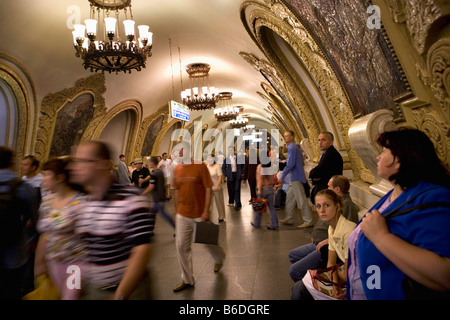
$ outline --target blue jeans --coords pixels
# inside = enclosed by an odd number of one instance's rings
[[[154,205],[154,209],[155,209],[160,213],[162,214],[163,218],[167,220],[172,226],[174,229],[175,227],[174,219],[165,211],[165,202],[155,202]]]
[[[316,269],[320,268],[322,261],[321,255],[316,252],[316,244],[310,243],[291,250],[288,255],[289,259],[292,264],[289,269],[289,273],[291,277],[294,282],[301,281],[305,275],[308,269]]]
[[[268,208],[270,212],[271,216],[271,223],[270,227],[273,228],[278,228],[278,219],[276,210],[274,206],[274,194],[273,187],[268,187],[266,188],[262,188],[261,196],[263,199],[267,199],[268,203]],[[253,226],[259,227],[261,223],[261,214],[256,212],[254,214]]]

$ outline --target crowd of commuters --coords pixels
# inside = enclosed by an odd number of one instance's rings
[[[0,284],[0,299],[19,299],[34,289],[34,279],[40,275],[50,278],[59,291],[61,299],[129,299],[139,286],[150,285],[145,279],[157,212],[174,228],[176,253],[181,271],[181,282],[172,288],[175,293],[195,286],[192,245],[196,222],[209,222],[217,224],[226,220],[224,192],[222,185],[226,182],[228,205],[238,211],[242,208],[241,184],[248,182],[250,190],[250,205],[255,198],[266,199],[270,223],[266,228],[274,231],[279,230],[279,222],[290,226],[300,219],[299,229],[311,228],[311,243],[292,248],[287,257],[292,264],[287,271],[293,280],[291,300],[329,299],[371,299],[448,298],[450,286],[450,214],[449,173],[440,162],[429,138],[421,131],[409,129],[383,133],[377,139],[383,151],[378,157],[378,175],[392,184],[393,188],[359,220],[359,208],[350,197],[350,181],[343,174],[343,160],[334,146],[334,136],[328,132],[319,133],[318,144],[321,154],[318,164],[306,175],[304,155],[292,131],[284,132],[287,155],[275,149],[260,152],[252,147],[243,152],[228,148],[226,157],[219,153],[205,156],[204,163],[192,160],[189,143],[181,142],[172,154],[163,153],[161,157],[151,156],[145,164],[142,158],[137,158],[127,167],[125,155],[120,155],[117,169],[113,169],[110,150],[106,144],[99,141],[84,142],[75,147],[71,155],[50,159],[41,166],[35,156],[25,156],[20,163],[22,178],[17,177],[14,151],[6,147],[0,147]],[[219,243],[205,245],[214,261],[214,272],[219,272],[225,261],[225,251]],[[71,274],[66,271],[74,265],[81,270],[81,288],[68,287],[67,282]],[[324,267],[332,289],[325,294],[317,285],[317,275]],[[251,225],[260,229],[263,214],[254,212]],[[175,217],[167,213],[164,205],[173,198]],[[279,220],[277,210],[284,206],[285,218]],[[313,213],[317,212],[318,220],[313,224]]]
[[[314,239],[312,244],[292,251],[289,255],[292,263],[291,276],[295,283],[293,287],[291,299],[296,300],[323,299],[343,299],[356,300],[373,299],[386,300],[419,299],[450,299],[450,250],[448,246],[450,239],[450,182],[448,170],[442,165],[430,140],[422,131],[411,129],[381,133],[377,140],[383,150],[377,158],[378,176],[390,182],[393,188],[372,207],[355,225],[354,215],[351,211],[352,204],[346,195],[347,186],[339,182],[340,176],[333,176],[328,185],[327,196],[321,191],[314,190],[314,202],[321,221],[328,222],[328,260],[320,259],[317,249],[322,242]],[[332,292],[326,295],[318,286],[313,285],[315,273],[309,270],[317,270],[324,267],[337,267],[328,271],[328,277],[332,282]],[[339,217],[337,222],[330,222],[327,210],[335,212]],[[324,208],[324,200],[329,199],[328,209]],[[317,171],[311,171],[310,177],[316,177]],[[344,216],[345,205],[349,208]],[[338,257],[342,264],[336,264]],[[347,205],[343,204],[346,197]]]

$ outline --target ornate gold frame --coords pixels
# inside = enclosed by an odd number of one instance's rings
[[[159,149],[160,144],[163,137],[162,131],[167,125],[169,113],[167,106],[168,105],[164,105],[159,108],[159,110],[152,114],[146,117],[140,124],[134,147],[133,155],[133,159],[136,157],[140,157],[142,151],[144,139],[148,128],[152,123],[155,120],[162,115],[163,117],[162,130],[158,135],[153,145],[152,150],[152,155],[156,153]]]
[[[142,121],[143,108],[141,102],[137,100],[133,100],[129,99],[121,102],[112,108],[106,113],[92,133],[92,139],[98,139],[105,128],[112,119],[121,113],[128,110],[132,111],[133,117],[133,123],[130,131],[128,136],[128,140],[126,143],[126,149],[124,153],[127,160],[128,159],[134,159],[133,148],[136,142],[137,137],[139,128],[139,125]]]
[[[41,105],[41,115],[39,119],[37,135],[35,146],[35,155],[43,161],[48,159],[50,146],[54,131],[56,118],[59,110],[82,94],[90,94],[94,97],[94,102],[93,106],[95,110],[93,118],[83,134],[81,141],[91,140],[95,131],[98,127],[106,113],[105,101],[102,94],[106,91],[105,82],[105,78],[103,74],[96,74],[86,78],[79,79],[76,83],[74,87],[64,89],[59,92],[45,96]]]
[[[22,64],[17,60],[7,55],[0,53],[0,79],[6,83],[14,97],[17,103],[17,113],[18,119],[16,119],[17,129],[16,143],[14,149],[17,158],[20,159],[28,153],[27,147],[29,142],[35,140],[35,130],[37,119],[37,105],[34,85],[28,72]],[[15,169],[18,173],[20,165],[19,161],[16,160]],[[18,73],[19,69],[23,73],[25,79]],[[31,92],[29,92],[26,83],[30,86]],[[33,103],[35,107],[33,111],[31,107]],[[6,63],[10,63],[13,67],[8,66]],[[32,115],[35,121],[31,122]],[[17,72],[14,68],[18,68]]]

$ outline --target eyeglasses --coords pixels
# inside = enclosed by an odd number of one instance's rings
[[[76,158],[72,158],[72,161],[76,163],[93,163],[99,161],[98,159],[88,159]]]

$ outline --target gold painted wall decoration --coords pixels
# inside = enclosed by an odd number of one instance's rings
[[[37,104],[34,84],[26,68],[17,60],[5,54],[0,53],[0,81],[2,81],[5,91],[4,93],[14,102],[6,108],[14,108],[14,110],[5,110],[9,115],[7,120],[7,131],[8,141],[12,141],[14,145],[10,145],[15,151],[17,159],[20,159],[27,154],[31,153],[29,148],[33,145],[36,133],[37,115]],[[18,172],[20,163],[16,160],[16,169]],[[11,119],[14,114],[14,120]]]
[[[407,121],[401,125],[417,128],[425,132],[433,142],[439,158],[450,171],[450,22],[450,2],[435,0],[398,0],[396,1],[384,1],[379,5],[385,5],[391,19],[395,22],[389,32],[394,35],[403,36],[406,40],[402,44],[400,59],[406,61],[413,61],[416,73],[410,76],[415,80],[411,83],[421,96],[413,96],[401,103]]]
[[[54,129],[49,151],[49,158],[53,157],[69,155],[72,153],[72,148],[80,143],[83,135],[87,127],[93,118],[94,112],[94,105],[93,107],[94,97],[89,93],[82,93],[74,98],[72,101],[68,101],[57,113]]]
[[[271,43],[266,38],[268,29],[272,30],[289,45],[307,69],[311,80],[321,94],[326,107],[325,114],[329,114],[330,122],[337,130],[335,135],[339,135],[338,139],[342,141],[342,145],[337,146],[339,150],[344,156],[344,169],[352,170],[354,179],[361,179],[360,172],[367,167],[354,151],[348,138],[348,131],[354,119],[347,94],[327,57],[315,40],[293,12],[285,5],[284,1],[274,0],[272,1],[245,1],[241,6],[241,20],[251,37],[264,53],[269,62],[273,67],[292,100],[311,138],[314,155],[314,161],[318,161],[319,150],[316,141],[319,133],[326,130],[325,125],[317,104],[311,102],[307,87],[292,77],[283,65],[287,61],[281,61],[276,53],[277,51],[270,47]]]
[[[93,139],[93,133],[103,118],[106,113],[106,109],[103,94],[106,90],[105,83],[105,79],[103,74],[96,74],[86,78],[79,79],[76,83],[74,87],[64,89],[59,92],[45,96],[41,104],[41,108],[34,154],[43,161],[47,160],[51,154],[51,146],[56,129],[61,124],[57,124],[59,112],[68,104],[72,103],[80,97],[92,97],[92,105],[87,108],[92,108],[92,117],[90,117],[89,122],[82,126],[81,132],[76,133],[79,135],[73,143],[78,143],[84,141]],[[70,148],[64,149],[67,153]],[[59,143],[56,139],[55,143]]]
[[[141,121],[136,139],[136,141],[134,145],[133,158],[145,156],[149,156],[153,155],[157,153],[159,149],[159,144],[163,137],[160,131],[167,125],[169,112],[167,105],[162,105],[157,111],[150,115],[146,117]],[[159,118],[163,120],[161,120],[161,126],[158,133],[153,139],[152,147],[146,147],[146,152],[151,152],[148,154],[143,154],[145,141],[148,130],[152,123]],[[151,140],[146,143],[150,144]]]
[[[154,147],[155,141],[158,136],[159,135],[165,119],[164,115],[159,115],[155,120],[151,122],[146,131],[145,136],[143,142],[141,153],[141,156],[145,156],[154,155]]]
[[[92,139],[99,139],[100,135],[105,129],[108,124],[117,116],[123,112],[130,112],[130,121],[131,121],[129,130],[123,139],[127,139],[122,142],[123,146],[123,151],[122,151],[127,159],[131,161],[134,160],[133,152],[137,137],[139,128],[142,121],[143,108],[141,102],[133,99],[129,99],[121,102],[109,110],[95,129],[92,135]]]

